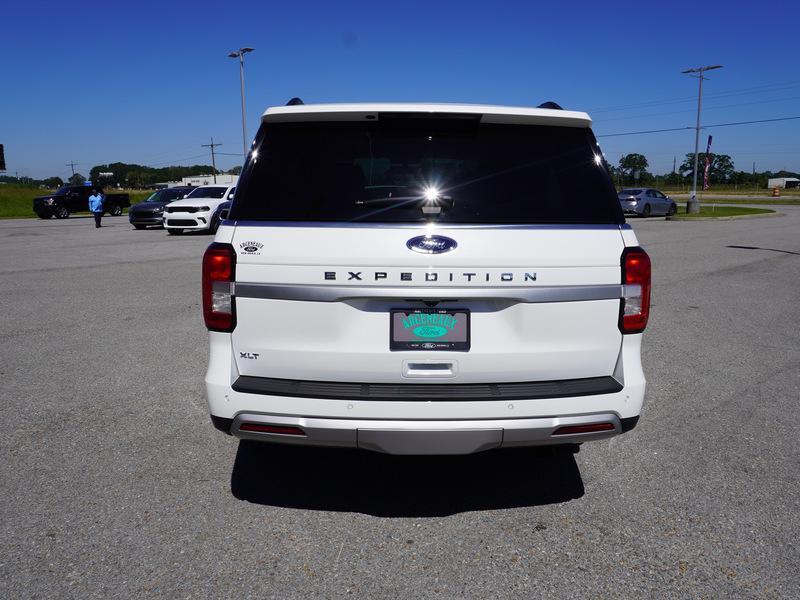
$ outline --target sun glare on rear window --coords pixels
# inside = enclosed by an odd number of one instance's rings
[[[393,116],[365,122],[270,123],[261,126],[253,151],[240,181],[238,195],[230,216],[237,220],[417,223],[421,222],[503,224],[574,223],[623,223],[617,196],[590,129],[534,125],[484,124],[477,119],[417,118],[412,114],[399,118]]]

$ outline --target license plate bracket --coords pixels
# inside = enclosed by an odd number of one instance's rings
[[[471,344],[471,317],[469,309],[453,308],[407,308],[405,309],[390,309],[390,351],[469,351]]]

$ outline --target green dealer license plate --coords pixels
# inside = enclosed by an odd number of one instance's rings
[[[390,311],[390,350],[445,351],[468,351],[470,347],[470,312],[466,309],[444,309],[429,308],[425,309],[394,309]]]

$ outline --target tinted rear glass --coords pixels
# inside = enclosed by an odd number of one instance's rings
[[[160,199],[161,201],[172,200],[180,198],[187,193],[187,190],[180,188],[169,188],[162,190],[162,195]]]
[[[631,196],[631,195],[635,196],[641,194],[642,190],[640,189],[626,189],[628,190],[623,190],[619,192],[619,195],[627,196]]]
[[[377,120],[361,122],[321,122],[262,124],[254,146],[256,159],[248,159],[229,218],[241,220],[411,223],[433,221],[447,223],[514,224],[543,223],[623,223],[615,191],[592,133],[589,129],[526,125],[480,124],[478,117],[456,118],[381,117]]]

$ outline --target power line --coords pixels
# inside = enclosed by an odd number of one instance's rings
[[[723,105],[707,105],[706,109],[723,109],[744,106],[748,106],[756,104],[760,105],[775,102],[782,102],[800,99],[797,95],[793,97],[775,98]],[[602,122],[606,122],[620,120],[629,120],[676,114],[680,114],[693,112],[693,109],[688,108],[682,110],[629,116],[606,118],[602,119]]]
[[[75,171],[74,167],[78,165],[80,163],[75,163],[74,161],[71,161],[65,165],[71,167],[72,173],[73,177],[75,173]]]
[[[792,117],[788,117],[768,119],[757,120],[736,122],[717,124],[709,125],[704,125],[703,128],[720,127],[760,123],[781,121],[792,120],[800,119],[800,116],[794,116]]]
[[[688,126],[673,128],[641,131],[617,133],[596,135],[596,137],[611,137],[631,135],[635,135],[653,133],[676,131],[680,131],[695,128]]]
[[[800,119],[800,116],[795,116],[789,117],[768,119],[745,121],[707,125],[703,125],[702,128],[708,128],[761,123],[783,121]],[[664,132],[679,131],[690,129],[694,129],[694,127],[688,126],[682,127],[640,131],[605,134],[598,135],[595,137],[611,137],[643,134]]]
[[[204,153],[205,154],[196,155],[188,157],[177,159],[173,159],[166,161],[158,163],[154,163],[150,165],[145,165],[151,167],[163,165],[167,165],[194,159],[208,156]]]
[[[742,88],[735,88],[728,90],[711,94],[706,94],[706,98],[720,98],[759,93],[764,91],[769,92],[781,91],[787,89],[791,89],[800,86],[800,80],[789,81]],[[697,96],[684,96],[678,97],[647,101],[636,103],[591,109],[587,112],[595,113],[610,112],[635,108],[640,108],[690,102],[695,100]]]

